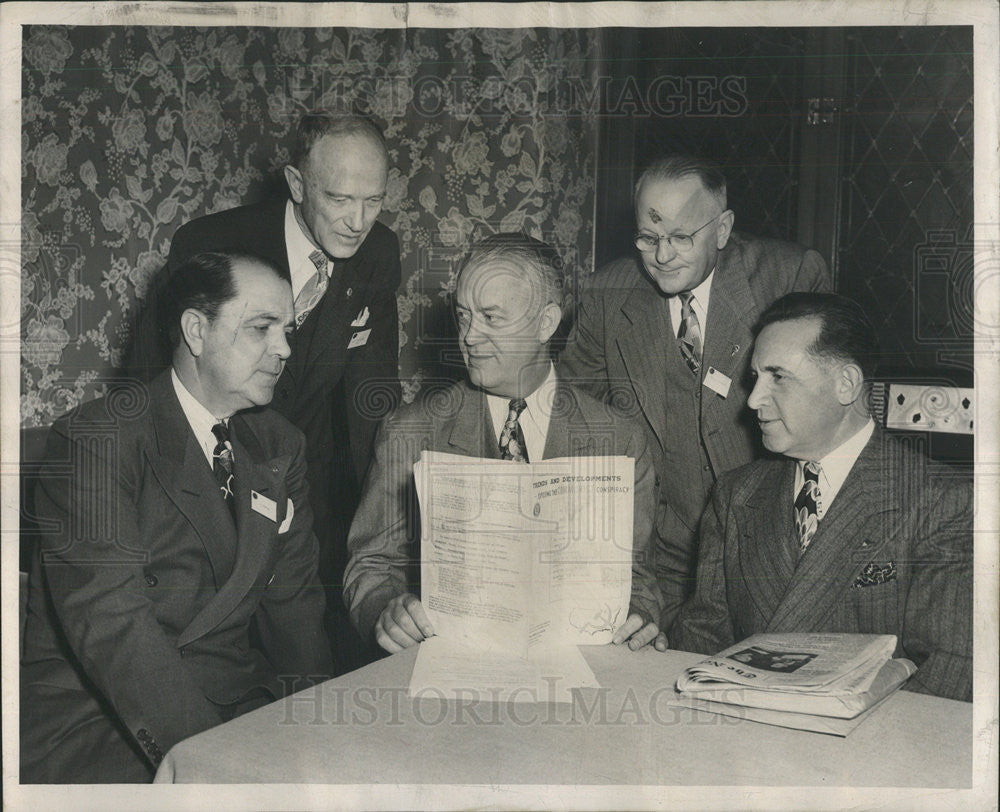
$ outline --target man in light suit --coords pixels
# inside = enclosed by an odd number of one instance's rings
[[[660,627],[666,630],[692,589],[698,524],[712,486],[720,474],[754,459],[762,451],[744,406],[750,386],[746,375],[755,321],[769,304],[788,291],[829,289],[826,265],[817,253],[789,243],[743,237],[733,233],[734,213],[727,209],[726,180],[717,167],[689,156],[675,155],[656,162],[641,175],[634,191],[638,256],[615,261],[586,280],[568,347],[561,357],[560,373],[597,397],[619,404],[643,424],[655,467],[658,501],[655,523],[657,575],[665,605]],[[665,639],[659,639],[656,648],[666,649]]]
[[[784,457],[757,461],[721,476],[702,521],[695,595],[682,609],[670,634],[671,647],[711,654],[753,634],[767,632],[839,632],[898,635],[896,656],[910,659],[919,667],[906,688],[967,701],[972,699],[972,489],[969,480],[942,466],[937,470],[922,456],[877,428],[868,413],[866,380],[871,377],[878,346],[875,331],[858,304],[833,294],[797,293],[779,299],[763,314],[751,364],[756,381],[748,403],[756,412],[766,448]]]
[[[293,353],[276,387],[272,406],[306,434],[310,498],[320,550],[320,576],[327,589],[328,614],[326,624],[338,673],[358,667],[371,657],[354,634],[342,602],[342,576],[347,557],[346,539],[369,460],[378,423],[399,399],[397,307],[395,293],[400,281],[399,245],[395,234],[376,220],[383,203],[389,167],[383,135],[369,120],[360,117],[319,112],[302,116],[291,161],[284,169],[290,198],[280,197],[199,218],[180,228],[172,239],[168,264],[171,268],[198,252],[240,246],[273,261],[291,282],[296,312],[296,328],[289,341]],[[313,283],[322,276],[321,290]]]
[[[358,631],[391,653],[416,644],[434,633],[418,597],[420,529],[412,467],[424,449],[477,457],[521,461],[569,456],[626,455],[635,459],[633,584],[630,614],[613,639],[638,649],[656,637],[660,605],[649,559],[654,477],[642,433],[610,408],[555,376],[548,345],[562,318],[563,283],[560,259],[548,245],[520,234],[498,234],[474,245],[460,272],[454,297],[460,344],[470,380],[428,393],[423,400],[401,408],[388,418],[380,432],[373,461],[349,539],[351,556],[345,577],[345,598]]]
[[[317,577],[317,548],[307,494],[305,441],[301,433],[276,412],[257,408],[268,403],[289,353],[287,334],[293,321],[291,289],[279,270],[262,258],[242,254],[205,253],[182,264],[171,275],[164,308],[175,343],[173,365],[146,389],[118,390],[80,407],[54,426],[47,451],[51,472],[42,478],[35,508],[51,533],[42,537],[31,575],[21,686],[21,781],[27,783],[148,782],[166,751],[179,741],[328,676],[333,665],[322,626],[324,595]]]

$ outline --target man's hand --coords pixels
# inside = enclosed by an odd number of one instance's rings
[[[628,641],[628,645],[631,650],[637,650],[655,640],[655,648],[659,651],[665,651],[667,647],[665,634],[659,632],[658,625],[654,622],[645,622],[642,616],[637,613],[630,614],[625,622],[618,630],[611,641],[615,645]]]
[[[411,593],[405,593],[392,599],[382,612],[375,626],[375,639],[382,648],[391,653],[395,653],[416,645],[426,638],[435,634],[418,597]]]

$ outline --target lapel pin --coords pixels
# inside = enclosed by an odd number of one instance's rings
[[[346,291],[346,296],[351,298],[353,291],[352,287],[348,287]]]
[[[732,349],[731,356],[731,357],[735,357],[738,352],[739,352],[740,346],[741,345],[735,344],[734,344]]]

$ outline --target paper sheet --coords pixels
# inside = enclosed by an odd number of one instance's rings
[[[436,636],[421,642],[410,681],[409,696],[415,698],[457,699],[496,702],[572,702],[571,688],[600,686],[579,650],[574,646],[533,649],[530,658],[522,659],[498,653],[490,654]]]

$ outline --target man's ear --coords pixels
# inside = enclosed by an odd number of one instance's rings
[[[538,336],[540,343],[547,343],[555,332],[561,322],[562,314],[562,310],[559,305],[550,302],[543,307],[539,317]]]
[[[864,376],[860,367],[853,363],[844,363],[841,368],[837,383],[837,393],[839,402],[845,406],[855,403],[861,397],[864,387]]]
[[[291,197],[294,203],[298,205],[302,203],[304,181],[300,170],[289,163],[284,168],[284,173]]]
[[[716,233],[717,237],[717,246],[718,250],[722,250],[727,243],[733,229],[735,216],[732,210],[727,209],[723,213],[719,215]]]
[[[188,308],[182,313],[180,321],[181,337],[192,356],[199,357],[204,350],[205,332],[208,325],[208,317],[200,311],[193,308]]]

